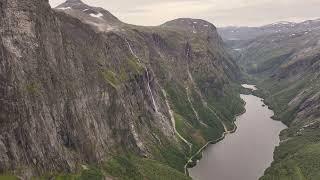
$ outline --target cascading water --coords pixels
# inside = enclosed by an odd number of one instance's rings
[[[145,69],[147,77],[147,87],[151,97],[154,110],[158,113],[159,112],[158,109],[157,105],[155,101],[155,98],[154,98],[152,90],[151,91],[150,80],[149,73],[147,67],[142,63],[140,59],[134,52],[130,44],[126,38],[125,40],[131,53],[138,61],[143,67]]]
[[[196,84],[190,72],[189,67],[188,65],[187,71],[189,78],[191,81],[191,82],[196,89],[198,93],[200,96],[202,102],[205,107],[214,114],[221,123],[223,125],[224,129],[225,132],[228,133],[232,132],[234,130],[230,131],[227,128],[227,127],[221,118],[216,114],[216,110],[213,108],[209,107],[207,102],[204,99],[199,89],[198,89]],[[204,124],[202,123],[204,122],[200,121],[201,124]],[[189,48],[188,51],[187,53],[189,53]],[[235,126],[234,128],[236,128]],[[189,101],[190,103],[190,100]]]
[[[164,92],[166,91],[162,89],[162,92],[165,98],[166,105],[169,111],[170,119],[173,125],[175,133],[179,136],[179,138],[189,146],[189,147],[191,151],[192,145],[192,144],[186,140],[183,136],[178,133],[176,129],[175,121],[172,109],[170,107],[169,101],[168,101],[166,92]]]
[[[186,88],[187,96],[188,101],[196,117],[196,118],[203,126],[208,127],[208,125],[203,122],[200,118],[198,113],[194,107],[192,102],[190,96],[189,88]]]
[[[168,109],[170,117],[170,119],[172,123],[174,130],[175,134],[186,144],[187,144],[191,153],[192,150],[192,143],[188,142],[176,129],[176,125],[172,109],[171,108],[169,102],[167,98],[167,95],[164,89],[162,89],[162,92],[165,98],[166,105]],[[148,90],[151,96],[154,109],[157,113],[161,114],[158,110],[158,108],[155,101],[150,85],[150,81],[149,72],[145,65],[141,62],[140,58],[135,54],[130,44],[126,38],[125,40],[131,53],[138,61],[144,68],[147,74],[148,86]],[[185,170],[186,172],[187,170],[187,163],[184,168]],[[132,128],[134,128],[133,126]],[[198,115],[197,116],[198,118]]]

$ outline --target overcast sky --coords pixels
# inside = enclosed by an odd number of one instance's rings
[[[102,7],[107,10],[108,10],[121,20],[130,24],[143,25],[158,25],[173,19],[183,17],[198,18],[207,20],[218,26],[227,26],[231,25],[244,26],[257,26],[282,21],[293,21],[297,22],[309,19],[315,19],[320,18],[320,0],[83,0],[87,5]],[[53,8],[66,0],[49,0]]]

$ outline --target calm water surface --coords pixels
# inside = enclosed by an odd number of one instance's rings
[[[236,123],[238,127],[237,131],[233,134],[227,135],[225,139],[218,143],[210,146],[203,152],[203,157],[194,168],[189,169],[190,176],[196,180],[256,180],[263,175],[266,168],[268,168],[273,160],[273,153],[275,146],[279,145],[279,132],[287,127],[280,122],[272,120],[273,111],[269,110],[267,106],[263,107],[262,99],[252,95],[241,95],[241,97],[246,103],[246,113],[238,117]]]

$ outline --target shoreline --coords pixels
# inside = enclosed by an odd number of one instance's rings
[[[244,111],[235,115],[234,116],[234,121],[232,122],[234,125],[234,126],[233,130],[225,132],[221,135],[221,137],[211,141],[209,141],[192,156],[191,157],[185,165],[184,167],[185,171],[185,174],[190,177],[191,177],[189,173],[188,169],[195,167],[202,158],[202,156],[198,159],[193,159],[196,157],[201,153],[203,153],[206,148],[210,145],[212,144],[212,145],[216,144],[221,141],[225,139],[226,135],[229,134],[235,133],[238,127],[237,126],[235,123],[237,122],[237,118],[245,113],[246,113],[247,109],[244,108]],[[251,95],[260,98],[264,104],[268,107],[268,109],[273,111],[274,112],[273,108],[270,104],[266,102],[266,97],[262,95],[253,92],[256,90],[252,90],[251,93],[246,94],[244,93],[239,94],[242,95]],[[280,120],[274,118],[275,114],[271,117],[271,120],[275,121],[280,122],[285,126],[285,129],[281,130],[281,131],[278,136],[279,136],[280,141],[278,146],[281,145],[281,141],[280,136],[281,132],[289,128],[288,127],[288,126]],[[275,153],[275,148],[273,151],[273,157]],[[189,167],[187,166],[191,164],[191,163],[195,163]],[[272,163],[275,161],[274,156],[272,162]],[[246,103],[245,101],[244,103],[244,107],[245,107]],[[267,170],[270,166],[269,164],[268,168],[266,168]]]
[[[247,112],[246,111],[245,107],[246,103],[244,100],[243,107],[244,105],[244,110],[241,112],[237,114],[235,114],[233,119],[234,121],[232,123],[233,125],[233,129],[229,131],[224,131],[220,137],[214,140],[209,141],[203,146],[194,154],[189,158],[187,162],[184,166],[184,168],[185,174],[189,176],[188,167],[189,164],[194,162],[194,160],[193,159],[201,153],[210,145],[216,144],[217,143],[223,140],[226,136],[226,135],[230,134],[235,133],[238,127],[237,126],[235,123],[237,118]],[[200,157],[199,161],[201,159]],[[240,95],[242,95],[241,93]]]

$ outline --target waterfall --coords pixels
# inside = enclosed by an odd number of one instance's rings
[[[149,73],[146,67],[144,65],[145,70],[147,74],[147,79],[148,83],[147,84],[149,93],[150,93],[152,100],[152,101],[154,108],[155,112],[158,112],[158,108],[155,101],[152,91],[150,86],[150,82]]]
[[[149,73],[147,67],[142,63],[140,59],[134,52],[130,44],[126,38],[125,39],[125,40],[131,53],[138,61],[143,67],[145,69],[147,77],[147,87],[152,100],[153,107],[156,113],[157,112],[158,114],[159,110],[158,112],[158,107],[156,103],[155,98],[154,98],[152,90],[151,91],[150,80]]]
[[[162,89],[162,92],[165,98],[166,105],[168,109],[171,121],[173,126],[174,132],[183,142],[187,144],[191,153],[192,147],[192,143],[188,142],[176,129],[176,125],[172,109],[170,107],[169,100],[168,102],[167,95],[164,89]],[[142,64],[146,72],[148,84],[148,90],[150,94],[152,99],[152,103],[155,111],[158,113],[159,113],[158,108],[155,101],[153,94],[151,89],[150,82],[149,72],[145,65],[143,64],[137,55],[136,55],[127,39],[125,37],[125,40],[132,55],[137,59],[140,64]]]
[[[223,125],[224,129],[224,131],[228,133],[230,132],[227,128],[227,127],[223,121],[217,114],[215,108],[214,110],[210,107],[209,107],[207,102],[204,99],[194,80],[192,74],[190,73],[189,66],[186,68],[188,68],[187,72],[190,80],[191,80],[191,82],[200,96],[200,98],[204,106],[208,109],[209,109],[209,111],[213,113],[221,123]],[[189,102],[191,103],[190,100]]]
[[[172,109],[170,107],[169,101],[168,101],[166,92],[163,88],[162,91],[162,92],[165,98],[166,105],[168,109],[170,117],[170,119],[172,123],[174,130],[175,134],[185,143],[189,146],[191,152],[192,144],[189,142],[181,135],[180,134],[176,129],[176,125]]]
[[[225,133],[229,133],[232,132],[228,130],[227,127],[221,118],[217,115],[215,111],[216,111],[214,108],[214,111],[211,107],[207,106],[208,109],[216,116],[223,126],[224,128]]]
[[[192,102],[190,96],[189,88],[187,86],[186,90],[187,94],[187,98],[190,105],[195,115],[197,120],[203,125],[206,127],[208,127],[208,125],[203,122],[200,118],[198,113],[194,107]]]

